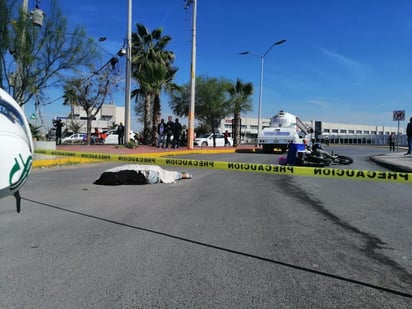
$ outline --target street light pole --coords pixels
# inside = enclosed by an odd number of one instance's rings
[[[187,0],[185,4],[185,8],[188,8],[192,3],[193,7],[192,30],[192,45],[191,64],[190,79],[191,77],[190,86],[190,101],[188,119],[187,149],[193,149],[194,131],[194,126],[195,104],[195,81],[196,73],[195,75],[196,65],[196,26],[197,20],[196,22],[197,16],[197,0]]]
[[[125,110],[124,133],[124,144],[126,148],[129,142],[130,122],[130,106],[131,84],[131,43],[132,11],[132,0],[128,0],[128,20],[127,33],[126,56],[126,76],[125,99]]]
[[[23,65],[20,56],[16,59],[16,78],[14,92],[14,97],[17,102],[22,108],[24,111],[24,91],[22,90],[23,76],[23,71],[22,67]],[[26,20],[28,12],[28,0],[23,0],[22,10],[23,14],[23,18],[24,22],[23,29],[21,37],[21,43],[23,47],[25,41],[26,27]]]
[[[23,64],[21,60],[21,50],[16,53],[20,54],[16,59],[16,77],[13,96],[20,106],[24,109],[24,105],[25,97],[24,99],[23,80],[23,67],[22,69]],[[38,5],[38,1],[36,1],[36,8],[31,12],[32,24],[35,26],[42,27],[43,23],[44,12],[40,9]],[[21,43],[23,47],[25,45],[26,35],[26,21],[29,15],[28,12],[28,0],[23,0],[22,8],[23,20],[23,27],[21,35]]]
[[[240,53],[238,54],[242,55],[251,54],[256,56],[260,58],[261,62],[260,73],[260,82],[259,91],[258,112],[258,126],[257,135],[256,146],[259,146],[259,142],[258,139],[260,134],[261,126],[261,110],[263,91],[263,81],[264,63],[264,59],[265,57],[275,45],[279,45],[284,43],[287,41],[285,40],[281,40],[272,44],[266,51],[263,55],[259,55],[253,52],[248,51]]]
[[[261,127],[261,110],[262,100],[263,88],[263,84],[264,60],[264,56],[261,56],[260,59],[261,59],[260,78],[259,96],[258,111],[258,129],[257,133],[256,146],[259,146],[259,139]]]

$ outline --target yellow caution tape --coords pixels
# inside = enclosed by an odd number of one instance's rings
[[[164,157],[157,157],[153,154],[141,155],[125,155],[64,151],[35,149],[35,153],[41,154],[61,156],[75,157],[107,161],[120,162],[130,164],[146,164],[164,166],[176,166],[188,168],[201,168],[247,172],[262,173],[280,175],[305,176],[327,178],[343,179],[392,182],[408,183],[412,183],[412,173],[375,171],[331,168],[293,166],[269,164],[248,163],[215,161],[207,160],[198,160]],[[161,153],[162,156],[167,154]]]

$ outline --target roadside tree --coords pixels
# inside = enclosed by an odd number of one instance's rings
[[[19,5],[21,0],[0,0],[0,86],[12,95],[20,105],[24,105],[35,97],[40,101],[48,98],[46,89],[55,86],[61,86],[61,75],[77,73],[80,68],[89,68],[99,55],[93,40],[87,37],[85,31],[79,26],[70,31],[67,26],[67,20],[58,6],[56,0],[51,1],[50,8],[44,18],[43,26],[34,25],[32,21]]]
[[[230,86],[227,90],[230,95],[229,104],[230,102],[230,108],[234,115],[233,122],[233,146],[237,147],[240,143],[241,137],[241,130],[240,132],[241,125],[240,121],[242,112],[247,112],[252,110],[251,96],[253,93],[253,87],[252,83],[243,83],[241,80],[237,79],[236,83]]]
[[[144,126],[143,134],[145,143],[155,143],[156,131],[157,126],[160,121],[161,111],[161,106],[160,95],[162,91],[168,92],[178,87],[172,82],[178,69],[173,66],[175,56],[173,52],[166,50],[167,45],[172,38],[166,35],[162,37],[162,29],[160,28],[150,32],[143,24],[137,24],[137,32],[132,34],[132,77],[139,83],[139,88],[132,90],[132,96],[136,101],[136,106],[135,108],[136,114],[142,118]]]
[[[229,97],[227,89],[230,89],[231,82],[224,78],[211,78],[204,76],[200,76],[196,78],[195,107],[195,117],[199,122],[201,126],[208,128],[214,133],[219,125],[221,120],[231,113],[231,107],[229,103]],[[183,116],[187,117],[189,112],[190,96],[190,83],[183,86],[182,88],[171,93],[169,104],[174,113],[175,114],[181,117]]]
[[[91,129],[92,121],[98,113],[113,89],[117,84],[118,78],[116,67],[119,60],[115,57],[114,57],[92,75],[86,78],[76,77],[68,79],[64,86],[64,105],[79,106],[86,112],[86,121],[87,143],[89,146],[91,139]]]

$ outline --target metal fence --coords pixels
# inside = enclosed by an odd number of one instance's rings
[[[383,145],[388,145],[389,134],[381,134],[377,135],[331,135],[329,136],[319,135],[317,141],[328,144],[360,144]],[[396,136],[396,145],[403,146],[407,146],[407,138],[406,134],[400,134]]]
[[[366,144],[375,145],[388,145],[389,134],[367,135],[363,134],[359,135],[353,134],[351,135],[319,135],[315,141],[320,142],[326,144],[361,144],[368,145]],[[255,136],[241,135],[241,144],[256,144],[257,141]],[[400,134],[396,136],[396,141],[395,145],[403,146],[407,146],[407,138],[406,134]]]

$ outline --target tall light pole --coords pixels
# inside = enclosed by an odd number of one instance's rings
[[[132,17],[132,0],[128,0],[128,20],[127,33],[126,56],[126,76],[125,99],[125,110],[124,133],[124,144],[126,148],[129,142],[130,122],[130,106],[131,84],[131,39]]]
[[[186,10],[192,3],[193,5],[192,31],[192,47],[191,66],[191,70],[190,75],[191,79],[190,86],[190,100],[188,120],[187,149],[193,149],[194,131],[194,126],[195,104],[195,79],[196,57],[196,29],[197,7],[197,0],[188,0],[185,2],[185,6]]]
[[[18,55],[20,52],[20,54],[16,59],[16,77],[14,89],[14,96],[19,105],[24,109],[24,103],[25,97],[24,99],[23,80],[23,67],[22,69],[23,64],[21,60],[21,51],[17,51]],[[23,0],[22,8],[23,20],[23,27],[21,35],[21,43],[23,47],[25,45],[26,35],[26,21],[29,17],[28,6],[28,0]],[[31,12],[31,16],[32,24],[35,26],[42,27],[43,23],[44,12],[39,8],[38,4],[38,0],[36,2],[36,8]]]
[[[16,59],[16,79],[14,92],[14,96],[18,104],[24,109],[24,92],[22,88],[23,78],[23,70],[22,68],[23,64],[22,64],[20,56]],[[21,43],[23,47],[25,43],[26,25],[26,20],[28,13],[28,0],[23,0],[22,10],[23,14],[23,23],[24,21],[23,30],[21,36]],[[21,51],[17,51],[18,53],[22,53]]]
[[[276,42],[271,45],[263,55],[259,55],[253,52],[249,51],[247,51],[239,53],[241,55],[251,54],[256,56],[260,58],[261,61],[260,76],[259,99],[258,108],[258,127],[256,144],[258,147],[259,143],[258,138],[260,134],[261,126],[261,107],[262,103],[263,85],[263,79],[264,59],[265,57],[275,45],[279,45],[285,43],[286,41],[285,39]]]

